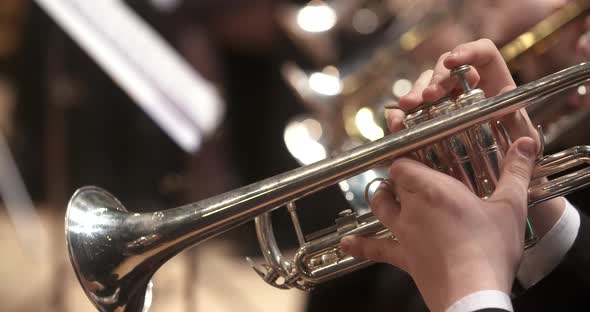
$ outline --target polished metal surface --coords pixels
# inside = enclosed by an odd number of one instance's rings
[[[391,159],[419,150],[448,137],[517,110],[557,92],[580,85],[590,79],[590,64],[582,63],[525,85],[498,96],[482,100],[404,130],[323,160],[208,199],[176,208],[150,213],[130,213],[109,193],[97,187],[85,187],[78,190],[70,200],[65,220],[66,240],[71,261],[82,286],[90,300],[102,311],[140,311],[146,307],[146,292],[151,276],[165,262],[183,250],[253,219],[258,216],[372,168],[388,163]],[[305,244],[297,254],[293,265],[283,260],[272,246],[275,242],[268,240],[270,253],[264,256],[273,262],[268,266],[290,286],[296,283],[306,289],[312,284],[344,273],[349,269],[368,264],[344,255],[335,247],[343,235],[356,233],[382,237],[390,236],[371,215],[348,219],[345,231],[339,231]],[[562,193],[561,183],[548,184],[535,187],[530,199],[533,203]],[[582,172],[572,177],[578,184],[566,186],[567,191],[589,183],[590,174]],[[545,158],[545,171],[553,163],[561,163],[555,157]],[[564,155],[573,157],[588,149],[584,147]]]

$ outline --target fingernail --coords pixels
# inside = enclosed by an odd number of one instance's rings
[[[534,140],[525,140],[521,142],[520,141],[517,147],[518,152],[524,156],[530,159],[530,158],[534,158],[536,155],[536,144],[532,141]]]
[[[403,118],[397,113],[399,112],[391,111],[390,111],[387,117],[389,118],[392,123],[398,124],[402,122],[403,120]]]

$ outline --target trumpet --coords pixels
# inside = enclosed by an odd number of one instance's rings
[[[65,221],[66,242],[70,259],[83,290],[100,311],[146,311],[151,299],[151,278],[161,265],[185,249],[258,217],[256,226],[263,239],[261,245],[267,262],[265,270],[257,270],[264,280],[280,288],[310,289],[313,285],[368,265],[368,261],[353,258],[343,253],[338,246],[340,239],[347,235],[365,235],[373,237],[392,237],[390,233],[370,214],[358,216],[350,212],[342,213],[333,228],[327,229],[323,235],[306,242],[296,253],[294,261],[287,261],[282,257],[272,233],[268,212],[286,205],[293,213],[295,200],[375,167],[387,164],[394,158],[422,150],[461,134],[569,88],[575,87],[590,80],[590,63],[582,63],[521,86],[511,91],[488,99],[478,98],[469,104],[377,140],[344,152],[339,155],[313,163],[232,191],[180,207],[149,213],[130,213],[111,193],[94,186],[83,187],[74,193],[68,205]],[[529,188],[529,206],[571,192],[590,185],[590,166]],[[579,146],[540,159],[536,164],[535,177],[552,175],[590,162],[590,146]],[[467,90],[465,94],[477,93],[477,89]],[[300,230],[296,221],[298,235]]]

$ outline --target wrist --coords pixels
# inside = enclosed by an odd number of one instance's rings
[[[531,248],[525,251],[517,273],[517,277],[521,285],[525,288],[529,288],[550,274],[562,261],[576,240],[580,227],[580,216],[577,210],[564,199],[565,205],[564,211],[559,219],[537,244]]]
[[[510,297],[507,293],[495,290],[483,290],[468,295],[455,302],[444,311],[447,312],[456,312],[477,311],[487,309],[499,309],[507,311],[514,311]]]
[[[432,311],[444,311],[458,301],[467,296],[482,291],[492,290],[509,294],[514,278],[514,272],[502,272],[497,270],[498,266],[486,261],[474,261],[463,265],[456,264],[449,268],[445,277],[424,279],[424,283],[416,282],[423,295],[425,301]]]

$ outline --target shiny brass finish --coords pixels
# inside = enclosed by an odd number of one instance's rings
[[[590,0],[585,0],[568,1],[565,5],[543,20],[539,22],[528,30],[502,47],[500,51],[511,71],[515,73],[524,68],[520,56],[531,55],[541,55],[549,49],[563,50],[562,46],[556,46],[560,37],[567,26],[586,17],[590,12]],[[571,113],[566,94],[563,94],[531,106],[527,110],[531,119],[536,123],[542,125],[547,131],[546,141],[548,150],[555,150],[572,129],[582,127],[584,121],[590,114],[589,110],[581,108],[577,109],[575,113]],[[569,53],[563,51],[559,53]]]
[[[576,0],[569,2],[560,9],[534,26],[529,30],[502,47],[500,51],[504,59],[509,65],[521,55],[530,49],[541,44],[548,39],[564,26],[576,19],[580,17],[584,17],[590,8],[590,1],[586,0]]]
[[[580,85],[590,79],[590,64],[583,63],[540,79],[493,98],[483,99],[421,123],[415,126],[347,151],[341,154],[214,197],[180,207],[151,213],[130,213],[109,193],[97,187],[85,187],[78,190],[70,200],[65,220],[66,240],[70,259],[79,280],[89,299],[102,311],[140,311],[149,305],[149,281],[154,272],[165,262],[183,250],[260,216],[257,221],[258,234],[263,236],[265,258],[270,261],[260,273],[268,283],[284,288],[294,287],[306,289],[317,283],[346,273],[370,263],[342,254],[337,245],[342,237],[352,234],[386,237],[392,236],[373,216],[356,216],[350,212],[340,215],[337,230],[305,243],[298,251],[293,262],[285,261],[276,245],[268,219],[264,214],[341,181],[388,162],[392,159],[421,149],[517,110],[557,92]],[[560,178],[531,188],[529,202],[533,204],[590,185],[590,169],[586,168]],[[578,147],[544,159],[539,163],[537,173],[551,173],[572,165],[587,162],[590,148]]]

